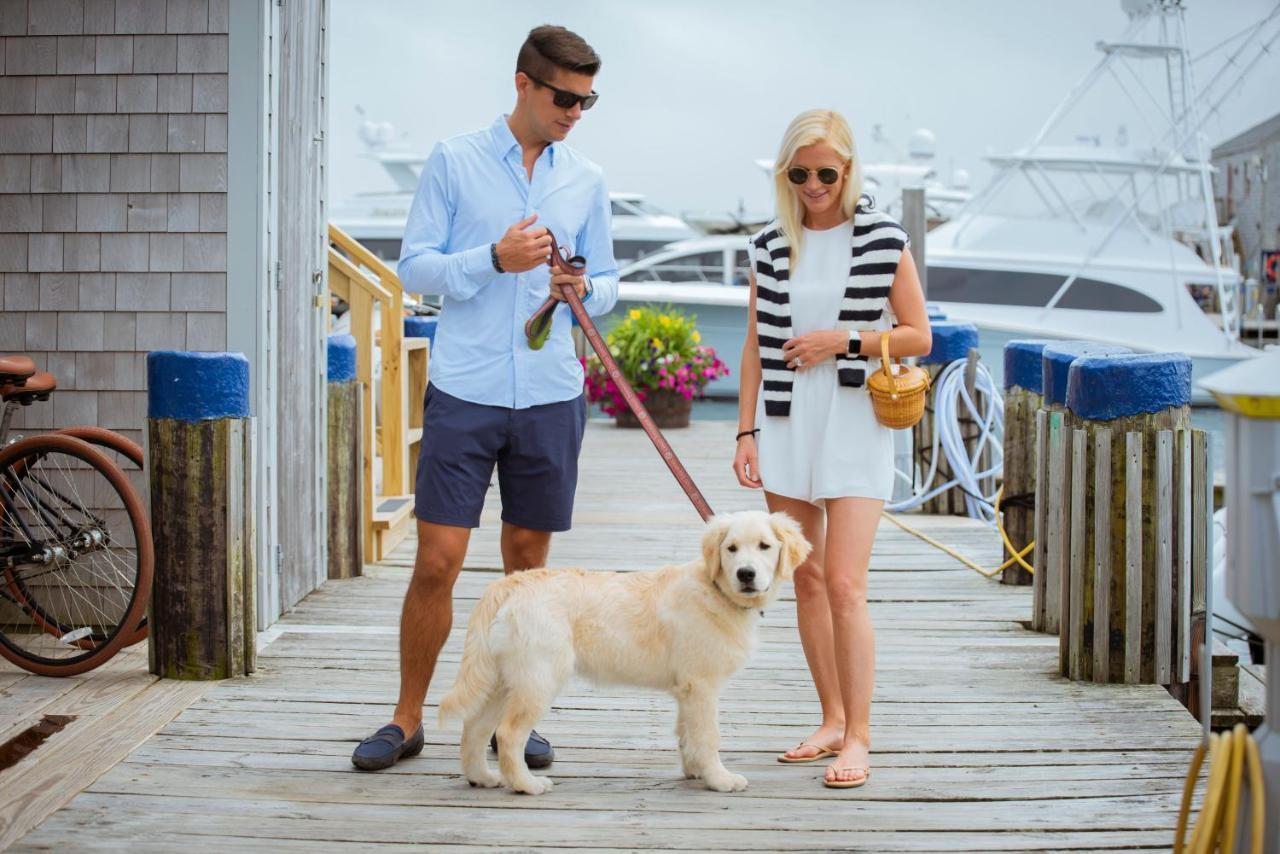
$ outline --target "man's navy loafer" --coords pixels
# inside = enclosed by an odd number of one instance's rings
[[[535,731],[532,731],[526,744],[525,752],[526,765],[531,769],[541,769],[550,766],[554,759],[554,750],[548,741]],[[496,734],[491,737],[490,745],[491,749],[497,752]]]
[[[422,751],[424,743],[424,731],[421,724],[410,739],[406,740],[403,731],[398,725],[389,724],[361,742],[352,754],[352,764],[362,770],[381,770],[392,766],[401,758],[415,756]]]

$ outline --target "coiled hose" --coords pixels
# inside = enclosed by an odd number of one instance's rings
[[[1003,467],[1003,397],[988,369],[979,361],[976,366],[974,389],[985,397],[985,405],[981,413],[965,385],[966,362],[958,360],[949,364],[935,380],[933,394],[934,418],[933,443],[928,473],[907,499],[887,504],[885,509],[893,513],[912,509],[954,487],[964,491],[967,514],[994,526],[998,517],[996,510],[997,493],[984,494],[980,481],[998,476]],[[980,432],[971,452],[961,431],[959,419],[962,413],[979,425]],[[951,479],[937,486],[932,486],[942,454],[946,456],[953,475]],[[989,447],[995,462],[987,469],[978,471],[979,459]],[[896,476],[911,483],[913,473],[897,470]]]
[[[1250,813],[1248,850],[1254,854],[1262,854],[1265,829],[1265,809],[1264,786],[1258,746],[1242,722],[1229,732],[1210,734],[1207,749],[1209,767],[1205,795],[1189,841],[1186,836],[1194,789],[1206,756],[1206,744],[1202,742],[1194,753],[1185,783],[1176,831],[1174,854],[1209,854],[1213,852],[1234,852],[1236,848],[1236,833],[1240,808],[1242,783],[1247,779],[1250,798]]]

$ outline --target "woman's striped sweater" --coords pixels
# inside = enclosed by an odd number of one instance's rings
[[[838,356],[837,373],[841,387],[862,387],[866,379],[867,358],[859,353],[860,331],[878,328],[882,317],[889,309],[888,298],[900,259],[909,242],[906,231],[888,215],[875,210],[869,197],[864,196],[855,211],[851,244],[851,264],[837,325],[849,334],[849,349]],[[785,416],[789,414],[794,369],[788,367],[782,355],[783,344],[792,337],[789,291],[791,246],[775,220],[751,237],[749,248],[756,279],[756,321],[763,379],[763,391],[766,415]]]

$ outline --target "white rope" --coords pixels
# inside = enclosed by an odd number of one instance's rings
[[[994,505],[997,488],[994,480],[1001,473],[1003,465],[1003,396],[987,368],[980,361],[976,365],[974,388],[986,404],[981,412],[965,386],[966,361],[958,360],[949,364],[937,377],[933,391],[933,442],[929,469],[911,496],[901,501],[886,505],[887,511],[898,512],[913,509],[952,488],[962,488],[968,515],[994,526],[997,520]],[[971,452],[966,446],[958,419],[963,413],[979,426],[980,432]],[[946,456],[953,475],[952,479],[933,487],[941,454]],[[978,470],[979,461],[988,447],[994,461],[990,468]],[[912,472],[897,470],[895,475],[909,483],[913,483]],[[991,478],[991,492],[984,492],[980,482]]]

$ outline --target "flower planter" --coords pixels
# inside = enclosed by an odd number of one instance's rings
[[[681,394],[669,389],[659,389],[648,394],[644,404],[655,423],[661,429],[683,428],[689,426],[692,401],[687,399]],[[615,423],[617,427],[628,428],[640,428],[640,422],[628,408],[615,415]]]
[[[703,346],[692,318],[668,307],[665,311],[652,306],[631,308],[607,333],[606,342],[620,372],[633,387],[646,390],[645,405],[659,428],[688,427],[692,407],[691,398],[701,397],[706,384],[729,372],[712,348]],[[598,355],[592,354],[581,359],[584,370],[584,386],[588,402],[600,404],[605,413],[613,415],[618,427],[640,427],[639,421],[628,409],[621,394]]]

